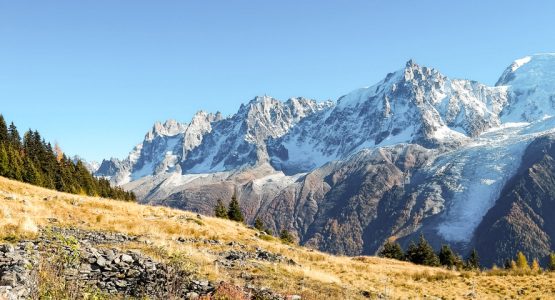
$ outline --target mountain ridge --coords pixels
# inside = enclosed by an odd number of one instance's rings
[[[248,222],[260,217],[274,230],[289,229],[304,244],[335,253],[354,255],[375,253],[388,238],[395,237],[401,241],[408,241],[421,232],[426,232],[436,247],[443,242],[456,243],[460,252],[476,246],[475,231],[496,204],[502,190],[521,164],[521,158],[531,142],[553,132],[555,109],[550,101],[555,98],[555,91],[549,83],[555,81],[550,71],[539,72],[555,63],[555,55],[543,54],[515,61],[503,72],[497,85],[492,87],[468,80],[450,79],[436,70],[409,61],[403,69],[389,74],[380,82],[370,87],[356,90],[339,98],[335,103],[296,98],[283,102],[270,97],[256,97],[231,116],[209,122],[200,135],[184,138],[183,133],[146,140],[127,159],[134,167],[107,160],[99,170],[110,169],[112,174],[97,172],[97,176],[105,176],[135,193],[142,202],[210,213],[217,198],[227,199],[237,190]],[[194,137],[198,137],[187,152],[181,152],[183,144]],[[145,147],[157,139],[159,147]],[[533,116],[542,116],[539,120],[530,121]],[[486,253],[489,260],[495,253]]]

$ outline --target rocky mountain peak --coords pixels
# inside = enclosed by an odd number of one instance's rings
[[[151,141],[157,136],[173,136],[178,134],[184,132],[187,127],[187,124],[180,123],[173,119],[169,119],[163,123],[157,122],[153,125],[152,129],[146,134],[145,139]]]

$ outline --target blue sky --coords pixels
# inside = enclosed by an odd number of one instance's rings
[[[555,1],[380,1],[224,0],[220,1],[68,0],[46,1],[0,0],[0,112],[19,126],[21,131],[30,127],[39,130],[49,141],[58,141],[66,152],[97,160],[107,157],[124,157],[157,120],[176,119],[186,123],[197,110],[220,111],[226,115],[234,113],[240,105],[258,95],[267,94],[284,100],[293,96],[304,96],[321,100],[334,99],[351,90],[377,82],[389,72],[402,68],[408,59],[413,58],[419,63],[437,68],[448,76],[473,79],[493,85],[501,73],[513,60],[528,54],[555,51]]]

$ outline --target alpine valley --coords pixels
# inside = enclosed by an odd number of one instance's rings
[[[247,222],[251,224],[259,217],[274,233],[286,228],[304,245],[333,253],[349,255],[375,254],[391,237],[405,246],[422,232],[436,249],[445,242],[462,254],[476,248],[485,266],[500,265],[521,250],[529,257],[544,260],[555,248],[555,73],[555,54],[538,54],[516,60],[503,72],[495,86],[488,86],[474,81],[448,78],[437,70],[408,61],[403,69],[386,75],[384,79],[373,86],[356,90],[341,97],[336,101],[320,102],[304,98],[292,98],[284,102],[267,96],[254,98],[230,117],[199,111],[188,124],[171,120],[156,124],[124,160],[104,160],[94,174],[135,193],[140,202],[212,214],[217,198],[227,201],[236,193]]]

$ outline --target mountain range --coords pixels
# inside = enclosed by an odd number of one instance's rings
[[[485,265],[500,264],[521,250],[531,257],[543,259],[555,249],[555,223],[551,217],[555,212],[555,54],[537,54],[514,61],[501,75],[495,86],[489,86],[475,81],[449,78],[435,69],[419,65],[411,60],[401,69],[387,75],[377,84],[350,92],[335,101],[320,102],[305,98],[294,98],[284,101],[265,96],[253,99],[230,116],[199,111],[188,124],[172,120],[155,124],[125,160],[107,159],[98,166],[90,165],[96,175],[134,192],[141,203],[163,205],[210,214],[218,198],[227,201],[236,192],[248,223],[260,218],[275,232],[286,229],[293,233],[301,244],[334,253],[347,255],[376,254],[387,240],[395,239],[405,246],[422,232],[435,248],[447,242],[464,255],[476,247]]]

